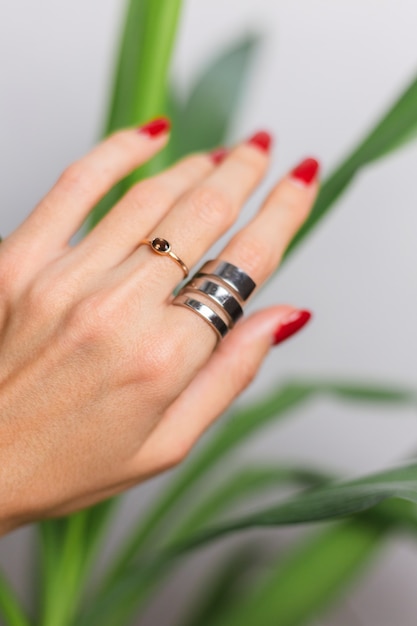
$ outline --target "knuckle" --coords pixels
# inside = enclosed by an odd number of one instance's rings
[[[38,276],[36,280],[30,285],[25,293],[25,301],[27,309],[31,315],[41,317],[51,317],[65,307],[69,297],[65,286],[55,278]]]
[[[161,206],[169,205],[171,203],[172,199],[168,189],[163,185],[158,183],[155,179],[150,178],[133,185],[129,191],[127,200],[133,210],[138,211],[145,207],[155,207],[156,210]]]
[[[299,227],[307,217],[310,210],[310,204],[307,200],[303,189],[294,188],[294,185],[282,184],[277,187],[276,193],[272,195],[272,202],[278,207],[281,212],[286,214],[294,227]]]
[[[103,173],[102,173],[88,165],[85,161],[80,160],[71,164],[64,170],[59,179],[58,182],[59,187],[68,193],[86,196],[96,195],[98,186],[102,186]]]
[[[295,228],[299,224],[301,220],[301,206],[299,202],[297,202],[295,198],[288,197],[285,201],[281,201],[278,209],[287,222]]]
[[[165,378],[167,366],[167,361],[169,358],[167,349],[162,347],[158,344],[155,346],[150,347],[146,345],[142,354],[139,369],[140,376],[146,375],[147,380],[162,382],[161,381]]]
[[[253,178],[254,174],[258,174],[264,170],[266,166],[266,160],[263,153],[259,150],[254,150],[245,144],[235,151],[234,157],[242,170],[243,170],[243,174]]]
[[[289,203],[291,215],[293,215],[293,225],[294,231],[298,230],[305,221],[310,213],[311,207],[311,203],[306,202],[305,199],[298,201],[294,199]]]
[[[21,263],[18,258],[11,254],[6,254],[1,256],[0,261],[0,292],[2,297],[7,296],[14,292],[14,289],[20,275]]]
[[[174,441],[170,440],[168,449],[163,453],[162,462],[164,469],[168,470],[176,467],[185,461],[189,455],[192,447],[191,443],[184,438],[180,438],[177,436]]]
[[[252,383],[256,376],[257,370],[256,363],[247,356],[243,355],[239,362],[239,366],[234,373],[234,376],[232,373],[232,382],[235,396],[248,387]]]
[[[61,175],[58,181],[58,185],[66,191],[72,192],[90,189],[91,182],[87,172],[81,161],[77,161],[68,166]]]
[[[296,193],[300,190],[290,188],[289,185],[283,185],[279,190],[277,194],[277,201],[280,205],[293,211],[301,208],[302,200],[299,193]]]
[[[176,393],[180,361],[178,341],[166,332],[161,331],[161,325],[155,324],[153,329],[148,327],[142,331],[138,328],[132,330],[133,308],[124,302],[117,290],[104,290],[87,296],[73,306],[65,317],[65,337],[69,344],[79,348],[93,346],[103,355],[111,355],[116,379],[126,384],[143,384],[153,393],[157,390],[159,399],[170,398]]]
[[[147,333],[141,337],[140,344],[140,353],[135,356],[132,362],[137,364],[134,368],[133,376],[150,381],[157,382],[161,391],[166,391],[169,395],[171,387],[175,387],[176,374],[178,370],[179,358],[179,353],[178,346],[173,337],[159,330],[154,334]]]
[[[78,343],[85,344],[99,342],[106,340],[111,337],[112,333],[117,326],[117,316],[111,298],[108,298],[106,294],[100,293],[96,293],[88,296],[78,302],[72,309],[67,319],[67,330],[69,335]]]
[[[198,219],[211,226],[228,225],[232,223],[235,211],[230,197],[225,193],[217,188],[206,186],[200,186],[191,192],[190,199],[191,211],[195,214]]]
[[[274,266],[273,255],[270,246],[266,246],[263,240],[258,237],[242,233],[234,249],[234,256],[238,256],[236,265],[243,267],[249,275],[258,277],[262,276]]]
[[[188,183],[203,175],[210,170],[211,164],[210,159],[207,158],[207,154],[198,153],[188,156],[179,162],[177,169],[177,174],[183,178],[184,182]]]
[[[237,393],[238,393],[247,387],[256,379],[257,370],[254,363],[245,357],[239,364],[239,371],[238,375],[239,379],[238,381]]]
[[[106,141],[112,149],[120,150],[122,153],[126,153],[126,150],[132,149],[132,139],[131,132],[122,129],[114,132],[110,134]]]
[[[107,138],[99,147],[101,149],[112,157],[112,160],[116,159],[121,162],[132,161],[132,158],[138,166],[138,159],[141,160],[137,147],[137,137],[135,133],[132,133],[132,128],[128,129],[122,129],[112,133]]]

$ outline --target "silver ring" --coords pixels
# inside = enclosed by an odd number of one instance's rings
[[[182,292],[186,293],[193,292],[201,292],[221,307],[225,312],[229,319],[231,327],[238,321],[243,314],[243,310],[239,302],[227,288],[207,278],[201,277],[199,278],[194,278],[182,288]]]
[[[255,283],[248,274],[236,266],[225,261],[217,259],[206,262],[195,275],[197,277],[210,275],[211,276],[215,276],[221,281],[233,289],[233,290],[243,302],[247,300],[256,287]]]
[[[226,335],[229,329],[227,325],[219,315],[212,309],[210,307],[194,298],[188,297],[187,294],[181,293],[173,300],[173,304],[186,307],[192,310],[208,323],[215,331],[219,339],[221,339]]]

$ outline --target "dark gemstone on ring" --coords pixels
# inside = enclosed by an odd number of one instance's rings
[[[156,251],[161,252],[168,252],[170,249],[170,245],[167,240],[166,240],[162,238],[156,238],[152,240],[152,246]]]

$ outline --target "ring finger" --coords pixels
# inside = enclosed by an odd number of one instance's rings
[[[237,233],[220,253],[219,258],[235,265],[248,274],[258,286],[274,272],[291,240],[307,217],[312,206],[318,190],[317,176],[319,168],[318,162],[311,158],[303,161],[278,183],[267,198],[261,209],[251,222]],[[191,351],[186,352],[189,363],[185,365],[184,371],[193,372],[205,362],[216,341],[216,334],[209,324],[199,316],[182,307],[172,306],[169,311],[170,321],[180,343],[189,341],[190,336],[198,336],[199,340]]]
[[[312,158],[307,158],[298,165],[276,185],[265,201],[261,209],[251,221],[233,237],[220,254],[220,257],[244,270],[258,285],[265,281],[276,269],[287,247],[309,214],[318,191],[318,184],[317,177],[319,170],[319,162]]]

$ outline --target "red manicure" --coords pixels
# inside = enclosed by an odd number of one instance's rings
[[[299,310],[294,312],[278,326],[275,332],[273,337],[273,341],[272,345],[277,345],[297,332],[304,326],[305,326],[310,319],[312,315],[310,311],[306,310]]]
[[[139,132],[147,135],[152,138],[159,136],[164,133],[167,133],[170,129],[170,121],[164,117],[159,118],[155,119],[138,128]]]
[[[307,158],[294,168],[290,174],[292,178],[303,183],[307,185],[313,182],[317,175],[320,166],[318,161],[313,158]]]
[[[211,152],[209,156],[216,165],[220,164],[226,157],[227,156],[229,152],[226,148],[220,147]]]
[[[264,131],[259,131],[249,138],[248,143],[255,146],[265,152],[269,152],[271,146],[272,140],[272,136],[268,132]]]

